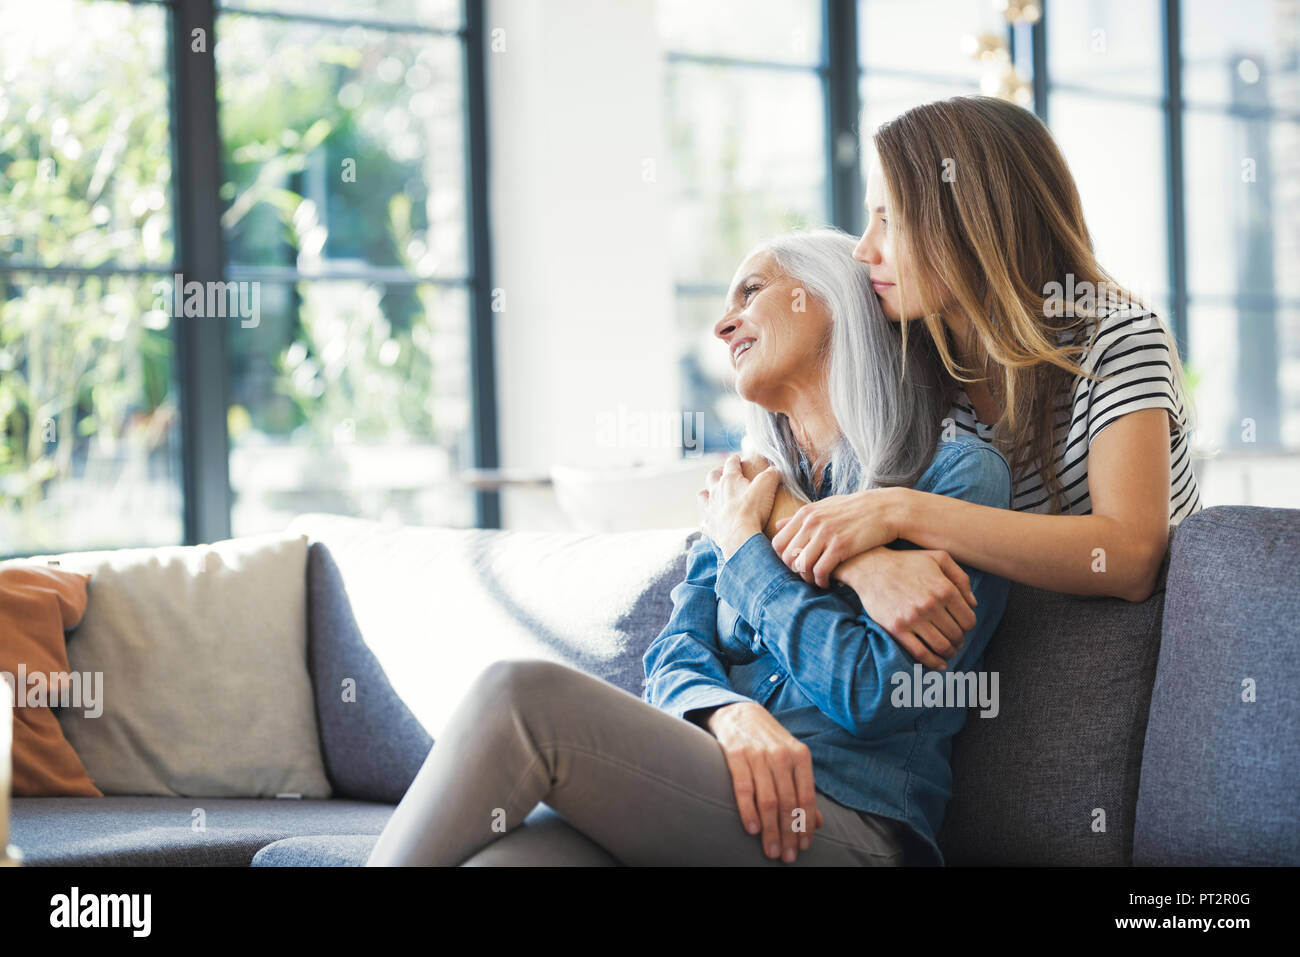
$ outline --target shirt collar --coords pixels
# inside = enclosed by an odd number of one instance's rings
[[[829,493],[831,485],[832,462],[828,461],[823,469],[821,486],[817,493],[813,494],[812,485],[811,465],[801,449],[797,449],[799,458],[799,473],[804,490],[811,498],[818,499],[826,497]]]

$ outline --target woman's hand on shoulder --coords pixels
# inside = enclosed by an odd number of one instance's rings
[[[773,547],[786,565],[808,583],[828,588],[835,568],[853,556],[889,543],[898,538],[896,514],[900,496],[906,489],[885,488],[833,496],[802,505],[789,519],[777,522],[778,532],[772,540]]]
[[[964,634],[975,626],[977,620],[973,609],[977,603],[968,576],[946,551],[879,547],[840,563],[835,572],[836,578],[853,588],[869,617],[884,629],[914,659],[929,668],[945,670],[946,661],[957,655],[964,643]]]

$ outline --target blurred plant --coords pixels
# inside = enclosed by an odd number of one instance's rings
[[[163,15],[157,11],[137,12],[118,4],[75,5],[54,0],[42,12],[78,17],[78,29],[53,31],[46,16],[9,18],[0,43],[0,258],[45,266],[133,266],[171,261],[167,92],[163,79]],[[150,459],[165,455],[176,410],[170,391],[171,348],[166,315],[153,310],[153,277],[127,274],[55,276],[31,271],[0,273],[0,531],[25,548],[57,543],[60,504],[49,499],[59,482],[75,476],[98,482],[113,500],[150,468]]]
[[[330,269],[404,271],[418,278],[466,272],[460,37],[220,12],[215,45],[222,146],[222,228],[229,268],[262,268],[262,322],[256,327],[228,326],[229,432],[235,443],[266,441],[323,449],[351,439],[431,442],[452,447],[459,436],[454,375],[435,409],[434,360],[465,364],[455,350],[465,336],[463,311],[434,323],[444,292],[425,282],[276,278],[274,270],[289,267],[309,277]],[[124,499],[157,491],[142,473],[163,470],[178,489],[169,310],[155,303],[155,284],[174,273],[167,5],[44,0],[39,4],[9,4],[0,38],[0,261],[55,267],[63,272],[0,272],[0,552],[15,538],[26,551],[43,543],[86,545],[89,533],[50,522],[88,522],[108,489],[116,536],[134,519]],[[179,523],[179,505],[151,500],[136,509]],[[104,276],[66,271],[105,266]]]
[[[292,265],[306,275],[322,272],[326,260],[343,260],[382,268],[403,267],[410,275],[430,275],[433,265],[427,240],[429,214],[421,200],[427,198],[428,163],[404,126],[426,110],[431,75],[427,48],[398,44],[387,34],[351,28],[344,34],[308,25],[272,26],[259,17],[222,17],[218,61],[227,180],[222,189],[228,258],[233,263]],[[433,441],[431,333],[432,296],[427,286],[385,285],[361,280],[306,280],[280,290],[283,308],[255,333],[232,329],[231,350],[237,427],[242,435],[254,431],[322,450],[348,440]],[[345,161],[356,171],[356,183],[340,176]]]

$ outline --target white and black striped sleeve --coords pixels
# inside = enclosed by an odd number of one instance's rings
[[[1182,420],[1184,411],[1173,380],[1171,339],[1164,326],[1150,314],[1115,319],[1105,326],[1094,345],[1092,370],[1102,378],[1091,383],[1087,414],[1089,446],[1103,429],[1124,415],[1144,409],[1161,408],[1170,413],[1171,433]]]

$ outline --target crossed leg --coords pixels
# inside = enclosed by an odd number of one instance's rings
[[[451,718],[374,847],[366,866],[540,863],[550,845],[562,861],[608,863],[596,850],[624,865],[780,865],[762,852],[759,837],[745,832],[735,801],[730,772],[718,741],[705,731],[587,673],[542,659],[495,662],[481,674]],[[824,826],[814,832],[810,849],[800,852],[794,865],[898,865],[903,855],[892,828],[816,792]],[[550,821],[546,807],[563,821]]]

